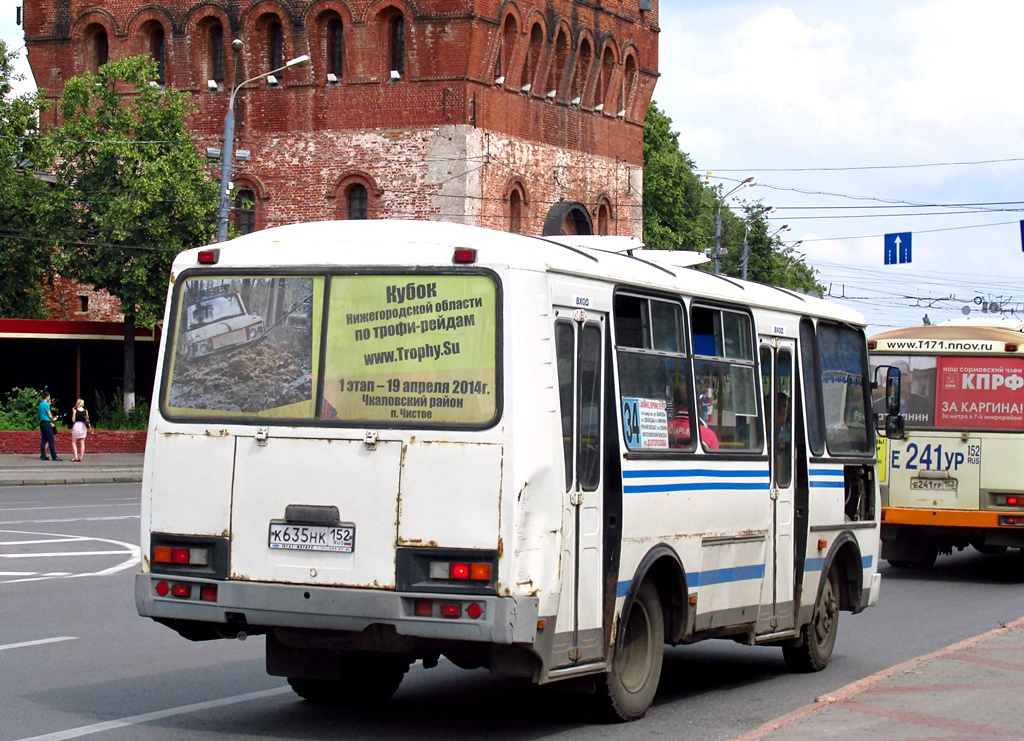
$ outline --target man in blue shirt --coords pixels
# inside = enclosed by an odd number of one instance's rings
[[[54,423],[54,419],[50,405],[50,392],[44,391],[42,399],[38,406],[40,421],[41,442],[40,446],[41,460],[47,460],[46,453],[46,446],[49,445],[50,453],[53,461],[61,461],[62,459],[58,457],[55,448]]]

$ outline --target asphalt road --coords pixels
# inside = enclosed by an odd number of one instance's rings
[[[430,671],[416,665],[386,709],[336,709],[313,706],[295,697],[280,678],[266,676],[263,666],[263,639],[193,643],[135,613],[133,597],[139,526],[139,484],[0,487],[0,739],[217,739],[461,739],[636,739],[654,736],[676,739],[730,739],[841,686],[892,665],[980,633],[1024,615],[1024,562],[1016,552],[988,557],[969,551],[941,558],[930,571],[884,569],[881,604],[859,615],[842,614],[839,641],[830,667],[816,675],[787,675],[780,650],[714,642],[668,649],[659,696],[645,720],[628,725],[595,725],[581,697],[493,676],[484,671],[464,672],[444,662]]]

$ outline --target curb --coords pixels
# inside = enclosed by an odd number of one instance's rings
[[[64,485],[100,484],[121,483],[141,483],[142,479],[141,474],[127,474],[125,475],[101,475],[84,478],[79,477],[51,478],[41,479],[37,478],[7,479],[0,480],[0,486],[31,486]]]
[[[922,665],[936,659],[968,649],[982,642],[1015,629],[1024,628],[1024,616],[1010,623],[977,636],[959,642],[925,655],[913,658],[842,687],[832,693],[815,698],[814,702],[804,706],[758,727],[732,741],[759,741],[775,731],[790,725],[822,709],[834,704],[843,702],[867,690],[882,681],[896,675],[913,671]]]

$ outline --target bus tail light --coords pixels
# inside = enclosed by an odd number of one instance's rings
[[[455,248],[452,260],[454,264],[474,264],[476,261],[477,251],[472,248]]]
[[[1001,526],[1024,527],[1024,516],[1014,515],[1000,515],[997,523]]]
[[[493,594],[497,592],[498,554],[495,550],[415,547],[400,547],[397,554],[396,573],[398,591],[450,594]]]
[[[215,248],[211,249],[200,250],[198,254],[198,264],[211,265],[219,263],[219,249]]]
[[[211,602],[217,602],[217,585],[194,585],[186,582],[170,582],[162,580],[155,583],[154,590],[158,596],[163,597],[169,596],[180,599],[193,599],[193,587],[198,586],[198,597],[200,601]]]
[[[486,562],[457,562],[431,561],[430,566],[430,578],[446,580],[487,582],[491,580],[492,573],[491,564]]]
[[[204,547],[160,546],[154,545],[152,559],[153,563],[178,565],[207,566],[209,562],[209,549]]]
[[[227,537],[201,536],[188,536],[172,534],[153,533],[149,555],[150,571],[155,574],[189,577],[200,577],[206,579],[226,579],[228,575],[229,543]]]

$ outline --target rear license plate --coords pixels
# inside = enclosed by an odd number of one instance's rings
[[[354,552],[355,525],[351,523],[327,526],[321,525],[300,525],[271,521],[269,531],[268,542],[269,548],[350,553]]]
[[[910,481],[912,490],[943,491],[957,491],[957,479],[952,478],[940,479],[933,479],[911,478]]]

